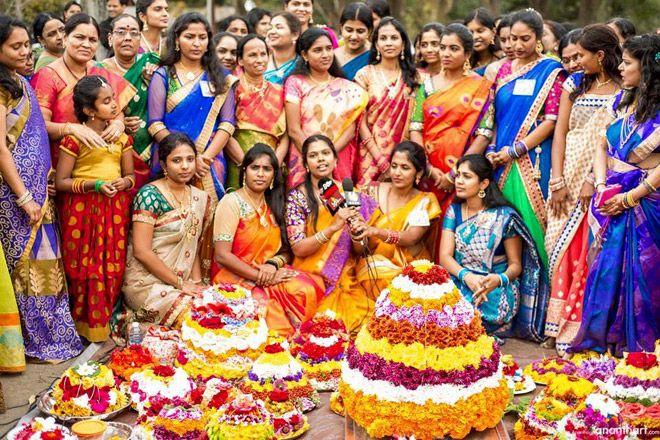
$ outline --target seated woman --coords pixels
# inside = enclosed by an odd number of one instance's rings
[[[368,295],[375,300],[379,294],[402,269],[407,264],[416,259],[432,259],[424,239],[428,237],[433,221],[437,219],[441,212],[436,196],[432,193],[419,191],[417,185],[426,168],[426,157],[423,148],[414,142],[404,141],[394,148],[389,171],[392,183],[382,183],[374,182],[367,187],[366,193],[377,201],[379,207],[367,221],[360,219],[354,226],[357,232],[352,238],[360,252],[362,248],[361,241],[366,238],[368,247],[371,251],[371,257],[359,259],[357,263],[357,280]]]
[[[133,204],[132,233],[129,242],[124,282],[122,288],[125,302],[133,316],[129,320],[171,326],[175,326],[183,312],[188,308],[193,297],[201,292],[201,269],[198,251],[201,238],[211,219],[211,206],[208,193],[189,184],[195,173],[197,154],[193,143],[188,136],[182,133],[171,133],[160,142],[159,157],[164,176],[142,187],[136,196]]]
[[[332,310],[337,314],[337,318],[343,320],[350,331],[356,332],[374,305],[356,283],[354,258],[347,219],[357,217],[358,210],[341,207],[334,216],[323,203],[319,193],[318,182],[325,178],[331,179],[337,163],[338,155],[332,141],[324,135],[316,134],[306,139],[302,145],[302,157],[304,166],[307,171],[303,183],[289,193],[287,204],[287,233],[294,256],[293,267],[310,274],[325,291],[325,296],[319,307],[319,311]],[[375,201],[360,193],[361,205],[359,212],[362,218],[370,218],[376,207]]]
[[[272,148],[262,143],[258,143],[246,153],[241,166],[239,180],[244,183],[240,189],[225,196],[219,203],[216,209],[213,235],[214,239],[215,261],[221,266],[213,278],[213,283],[224,283],[239,284],[251,290],[253,295],[266,311],[265,316],[268,327],[287,337],[292,335],[302,322],[311,319],[324,292],[310,276],[287,266],[289,249],[284,222],[285,212],[284,179],[281,173],[278,160]]]
[[[488,333],[503,336],[526,333],[531,321],[531,317],[538,308],[536,302],[544,297],[539,292],[540,261],[532,238],[518,213],[505,200],[494,179],[492,166],[483,155],[465,155],[457,163],[457,174],[455,182],[457,198],[445,214],[440,249],[440,262],[453,276],[454,281],[465,297],[474,304],[481,314],[483,323]]]

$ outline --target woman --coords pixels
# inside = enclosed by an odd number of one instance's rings
[[[354,81],[367,91],[369,100],[359,128],[361,142],[358,152],[357,185],[365,185],[376,180],[387,171],[394,147],[400,142],[408,138],[408,127],[414,104],[413,94],[417,83],[417,76],[412,54],[410,41],[401,23],[390,17],[382,19],[372,38],[372,48],[370,52],[369,65],[359,71]]]
[[[103,147],[116,141],[125,131],[122,111],[135,96],[136,90],[129,82],[107,69],[94,65],[93,58],[99,43],[99,27],[96,20],[84,13],[79,13],[70,18],[65,24],[65,50],[63,56],[37,72],[31,80],[31,84],[34,88],[45,120],[51,145],[51,159],[55,168],[59,154],[59,144],[61,139],[68,135],[73,135],[86,145]],[[79,80],[88,75],[101,75],[111,84],[120,113],[104,131],[100,136],[88,127],[78,121],[73,108],[73,89]]]
[[[508,60],[513,60],[515,56],[510,36],[511,26],[511,18],[509,14],[499,19],[496,30],[496,34],[498,38],[501,50],[504,57],[495,62],[491,63],[486,69],[484,76],[487,80],[493,82],[500,67]]]
[[[619,17],[614,17],[610,19],[604,24],[609,26],[616,34],[619,40],[620,45],[623,45],[626,40],[631,37],[636,35],[636,28],[633,22],[627,18]]]
[[[236,36],[238,40],[249,33],[249,24],[246,18],[241,16],[235,15],[231,15],[221,20],[218,24],[218,32],[226,32],[235,36]]]
[[[358,120],[366,106],[368,99],[366,92],[358,85],[345,79],[342,72],[335,59],[331,41],[325,30],[318,28],[311,28],[303,34],[298,42],[297,49],[301,57],[296,68],[285,84],[287,130],[295,148],[289,148],[287,188],[294,188],[305,180],[305,171],[299,149],[307,137],[316,133],[321,133],[332,139],[339,156],[334,175],[338,180],[347,177],[355,179],[355,174],[358,156],[357,145],[357,134]]]
[[[549,20],[544,20],[542,42],[544,49],[544,54],[549,57],[558,60],[560,59],[559,47],[559,43],[563,37],[567,32],[563,25],[555,21]]]
[[[373,308],[373,303],[358,285],[355,276],[355,258],[352,249],[348,220],[357,216],[355,209],[341,208],[333,215],[322,202],[319,194],[318,183],[323,178],[331,179],[338,159],[337,151],[328,136],[316,134],[306,139],[302,146],[302,155],[305,167],[309,170],[302,184],[288,194],[286,222],[288,239],[295,257],[292,266],[298,270],[308,273],[326,293],[319,307],[319,311],[330,310],[334,311],[339,319],[343,320],[350,332],[356,332]],[[361,205],[358,212],[362,218],[370,218],[376,208],[376,202],[360,193]]]
[[[318,303],[323,296],[323,291],[309,275],[293,270],[287,263],[289,259],[288,241],[286,236],[284,182],[280,170],[278,160],[270,146],[258,143],[245,154],[240,172],[243,186],[223,199],[216,208],[214,228],[215,260],[220,266],[219,271],[213,278],[214,283],[239,284],[251,290],[254,297],[265,311],[265,318],[269,328],[286,337],[292,336],[296,329],[315,314]]]
[[[197,151],[192,141],[184,133],[172,133],[165,137],[160,144],[160,157],[163,176],[141,188],[133,203],[132,230],[129,241],[124,282],[122,288],[124,300],[129,310],[128,321],[148,322],[159,325],[175,326],[195,295],[202,291],[202,275],[199,251],[201,239],[212,218],[212,211],[208,194],[190,184],[195,172]]]
[[[442,64],[440,56],[440,41],[445,27],[438,23],[432,22],[423,26],[416,38],[416,47],[419,46],[415,56],[419,58],[417,73],[418,72],[420,82],[424,81],[428,78],[437,74],[442,70]]]
[[[26,356],[43,361],[63,361],[77,356],[83,349],[70,313],[69,300],[62,262],[60,236],[52,199],[49,193],[48,180],[51,164],[46,127],[34,92],[25,79],[20,78],[16,71],[23,67],[31,48],[27,29],[23,23],[10,17],[0,16],[0,133],[0,194],[0,249],[4,249],[1,264],[7,263],[0,289],[0,317],[2,326],[0,344],[0,371],[24,371]],[[25,332],[21,339],[21,325]]]
[[[267,69],[263,77],[268,81],[282,86],[296,65],[299,58],[296,52],[296,43],[301,34],[301,30],[300,21],[292,14],[288,12],[280,12],[273,15],[267,35],[267,42],[271,52]]]
[[[163,35],[167,30],[169,23],[169,16],[167,0],[137,0],[135,8],[137,17],[140,21],[141,33],[139,53],[155,53],[159,56],[163,56],[165,51]]]
[[[248,22],[249,26],[250,33],[254,33],[263,38],[266,38],[268,31],[270,27],[270,23],[273,15],[270,11],[262,8],[253,8],[247,13],[246,18]]]
[[[573,74],[580,71],[581,67],[578,61],[577,45],[576,44],[580,36],[581,36],[582,28],[578,28],[568,32],[561,40],[559,46],[559,53],[561,57],[561,62],[563,67],[569,75]]]
[[[236,130],[230,142],[236,142],[241,154],[235,158],[236,163],[242,163],[244,153],[258,143],[267,145],[274,151],[280,165],[284,163],[289,147],[289,138],[286,132],[286,115],[284,109],[285,104],[283,87],[265,80],[264,75],[269,55],[268,47],[263,39],[253,33],[242,39],[238,47],[239,63],[243,71],[235,91],[236,95]],[[240,187],[239,172],[239,167],[233,163],[228,163],[227,187],[236,188]]]
[[[220,65],[224,67],[226,75],[230,74],[235,75],[237,72],[237,48],[239,40],[235,35],[228,32],[219,32],[213,36],[211,43]]]
[[[660,170],[658,153],[660,134],[660,66],[657,55],[660,51],[660,36],[648,34],[627,39],[623,47],[623,60],[620,66],[623,91],[612,102],[611,115],[614,120],[607,129],[604,139],[599,141],[594,162],[594,174],[597,191],[601,193],[613,185],[621,184],[621,192],[606,200],[600,208],[592,211],[599,227],[599,242],[602,246],[591,266],[584,291],[584,308],[581,325],[569,351],[594,350],[598,352],[612,351],[616,356],[622,356],[624,352],[654,351],[655,343],[660,336],[660,285],[659,278],[660,244],[658,240],[660,201]]]
[[[496,132],[494,143],[488,146],[486,154],[496,170],[496,177],[504,195],[520,213],[535,240],[542,263],[547,268],[548,260],[544,245],[544,237],[547,224],[546,204],[550,174],[552,135],[557,118],[562,84],[564,77],[560,63],[544,56],[542,42],[543,22],[539,13],[533,10],[524,10],[512,14],[511,38],[516,59],[504,63],[497,74],[493,100],[490,105],[489,112],[483,119],[477,132],[490,142]],[[476,143],[483,142],[477,138]]]
[[[335,56],[345,74],[347,79],[353,80],[356,74],[362,67],[366,66],[369,60],[369,38],[373,28],[372,13],[369,7],[362,3],[350,3],[344,9],[340,17],[340,26],[343,43],[340,47],[335,50]]]
[[[314,12],[314,0],[284,0],[285,11],[290,12],[298,18],[301,26],[301,34],[314,26],[313,16]],[[333,48],[338,48],[338,43],[336,35],[332,29],[324,25],[317,25],[315,26],[322,29],[327,32],[332,42]]]
[[[471,68],[478,74],[483,76],[489,64],[497,61],[496,26],[495,20],[487,8],[480,7],[471,12],[464,20],[463,24],[469,29],[473,36],[474,44],[474,51],[470,59]]]
[[[456,181],[456,202],[451,205],[444,218],[440,256],[440,264],[450,272],[454,281],[461,292],[480,311],[486,331],[498,337],[519,336],[528,337],[535,334],[530,325],[529,317],[544,309],[543,304],[545,298],[538,280],[542,269],[536,252],[534,243],[522,219],[504,198],[496,183],[490,163],[482,155],[466,155],[458,161]]]
[[[63,20],[65,24],[71,17],[75,15],[83,12],[81,5],[77,1],[73,0],[66,3],[63,8]]]
[[[366,222],[361,219],[355,227],[357,233],[352,235],[353,242],[363,243],[365,238],[372,255],[368,258],[360,258],[357,263],[357,280],[370,298],[375,301],[379,294],[408,263],[418,259],[431,259],[430,249],[425,242],[441,212],[437,199],[432,193],[423,192],[418,189],[418,183],[426,168],[426,154],[421,146],[408,140],[397,145],[393,151],[389,173],[392,183],[382,183],[374,182],[366,188],[366,193],[378,202],[378,208]],[[358,250],[361,250],[361,244],[357,244]]]
[[[111,34],[109,38],[109,42],[113,50],[114,56],[106,59],[99,65],[123,77],[138,91],[125,110],[125,118],[126,130],[133,138],[133,150],[134,170],[136,181],[134,191],[136,192],[149,181],[151,165],[151,138],[146,126],[148,118],[147,109],[148,87],[154,71],[158,67],[159,59],[158,55],[153,52],[138,54],[140,40],[139,21],[134,16],[123,14],[116,17],[111,23]]]
[[[544,335],[556,339],[556,349],[562,356],[579,329],[584,288],[588,271],[587,256],[590,234],[586,212],[594,192],[593,177],[590,173],[596,146],[593,140],[597,134],[605,129],[608,121],[606,105],[620,88],[620,75],[618,68],[621,58],[621,50],[616,36],[607,25],[592,25],[584,28],[577,42],[578,58],[584,72],[572,75],[564,82],[557,124],[553,138],[548,223],[545,240],[549,261],[551,292]],[[553,340],[546,343],[551,346]]]
[[[427,176],[422,182],[422,188],[431,191],[437,196],[442,212],[446,211],[452,199],[455,164],[465,151],[487,103],[491,83],[471,70],[469,61],[473,50],[473,38],[469,30],[463,25],[454,23],[445,27],[439,46],[439,58],[442,69],[435,75],[429,77],[417,91],[416,103],[411,125],[411,139],[424,146],[428,156],[429,164]],[[437,247],[434,251],[437,256]]]
[[[52,14],[48,13],[41,13],[35,19],[33,25],[33,35],[44,49],[39,56],[35,68],[35,72],[46,66],[62,56],[64,51],[63,41],[64,37],[64,24],[59,18]]]

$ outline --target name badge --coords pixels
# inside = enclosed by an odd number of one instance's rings
[[[209,82],[207,81],[200,81],[200,85],[203,97],[212,97],[214,96],[210,88]]]
[[[518,79],[515,83],[513,93],[514,95],[525,96],[532,96],[535,88],[536,80],[530,79]]]

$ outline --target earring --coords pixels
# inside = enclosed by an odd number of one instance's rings
[[[463,66],[463,75],[468,75],[471,69],[471,64],[469,60],[470,59],[466,59]]]
[[[402,50],[400,54],[400,60],[403,60],[401,61],[405,60],[405,50]]]
[[[91,116],[91,120],[94,121],[95,120],[95,116],[93,113]]]
[[[175,51],[178,52],[180,51],[179,43],[177,41],[175,44]]]
[[[482,189],[480,189],[478,193],[478,197],[482,199],[485,198],[486,194],[484,190]]]
[[[274,177],[271,181],[270,186],[269,185],[270,190],[273,190],[274,186]]]
[[[163,172],[166,180],[167,180],[168,174],[167,170],[164,168],[163,167]]]
[[[376,60],[379,61],[380,61],[381,57],[381,55],[379,51],[377,49],[376,51]]]
[[[246,185],[246,177],[245,172],[243,173],[242,186],[245,187]]]
[[[602,62],[602,60],[600,59],[598,59],[598,63],[600,71],[600,73],[603,73],[604,69]]]
[[[542,55],[543,51],[543,45],[541,41],[537,41],[536,50],[537,54]]]
[[[147,32],[149,29],[148,22],[147,24],[146,20],[143,26],[143,32]]]
[[[313,16],[311,16],[308,23],[310,26],[314,24]]]
[[[495,37],[493,37],[490,42],[489,44],[490,46],[495,45]]]

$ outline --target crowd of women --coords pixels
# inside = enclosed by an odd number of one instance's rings
[[[0,371],[23,371],[26,357],[52,362],[77,356],[86,341],[98,342],[124,334],[127,322],[176,327],[191,301],[211,283],[241,284],[252,291],[271,329],[287,336],[318,311],[333,310],[355,333],[372,310],[379,292],[408,262],[426,257],[448,269],[459,289],[480,311],[485,327],[502,342],[513,335],[557,347],[558,352],[652,350],[660,334],[660,223],[660,35],[635,35],[634,26],[623,18],[571,30],[527,8],[495,19],[482,7],[458,23],[425,25],[413,41],[383,0],[347,4],[335,31],[312,23],[313,0],[285,0],[284,11],[275,13],[259,9],[221,21],[218,34],[200,13],[184,13],[170,23],[167,0],[137,0],[135,15],[117,13],[116,0],[109,0],[115,13],[104,36],[96,20],[79,10],[62,19],[50,13],[36,17],[31,36],[44,47],[34,67],[30,30],[18,19],[0,17]],[[335,210],[326,206],[318,182],[341,184],[349,179],[359,188],[352,202]],[[105,36],[111,51],[107,58],[94,60],[100,42]]]

